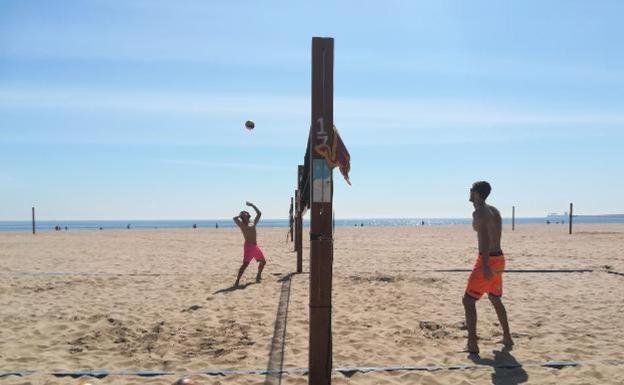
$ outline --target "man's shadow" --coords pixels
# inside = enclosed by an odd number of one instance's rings
[[[514,385],[524,383],[528,381],[528,375],[522,366],[510,352],[510,348],[505,347],[499,351],[493,351],[494,355],[494,359],[486,359],[482,358],[477,354],[470,354],[469,359],[477,364],[490,366],[494,368],[494,373],[492,373],[492,384],[497,385]]]
[[[229,288],[220,289],[213,293],[213,295],[217,294],[226,293],[238,290],[243,290],[252,285],[257,284],[256,282],[250,282],[241,285],[228,287]]]

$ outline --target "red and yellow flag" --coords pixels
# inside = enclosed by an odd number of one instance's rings
[[[349,178],[350,166],[350,155],[335,126],[333,128],[326,143],[318,144],[314,146],[315,151],[326,159],[330,168],[338,167],[341,173],[348,184],[351,185]]]

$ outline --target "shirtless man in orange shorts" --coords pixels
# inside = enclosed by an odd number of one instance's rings
[[[246,202],[246,206],[250,206],[255,210],[256,214],[252,225],[250,222],[250,214],[246,211],[241,211],[239,216],[233,218],[234,221],[242,231],[245,242],[244,244],[243,263],[239,270],[237,278],[234,286],[237,287],[244,272],[250,262],[254,259],[259,262],[258,270],[256,278],[256,282],[261,282],[261,274],[266,262],[262,251],[257,244],[257,239],[256,226],[260,220],[261,216],[260,210],[252,203]]]
[[[496,312],[503,332],[503,344],[511,349],[513,342],[509,329],[506,311],[501,299],[503,293],[502,288],[502,276],[505,266],[505,259],[501,247],[502,219],[499,211],[485,202],[491,191],[490,183],[484,181],[474,182],[470,191],[470,200],[473,204],[475,209],[473,213],[473,229],[477,232],[479,253],[475,265],[469,278],[463,299],[468,333],[467,352],[479,354],[478,340],[476,329],[477,318],[476,303],[486,292]]]

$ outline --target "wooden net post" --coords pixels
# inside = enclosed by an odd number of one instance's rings
[[[311,385],[329,385],[331,381],[332,357],[331,316],[332,266],[333,260],[332,217],[332,203],[333,193],[332,172],[327,162],[316,150],[316,146],[331,144],[333,132],[333,64],[334,43],[332,38],[316,38],[312,39],[312,81],[310,150],[310,184],[311,192],[310,215],[310,287],[309,383]]]
[[[570,203],[569,214],[569,234],[572,234],[573,222],[573,203]]]

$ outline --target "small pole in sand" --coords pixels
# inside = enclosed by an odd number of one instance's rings
[[[298,191],[296,188],[294,191],[294,200],[292,200],[290,218],[291,236],[291,240],[293,243],[293,251],[297,252],[297,237],[296,232],[297,226],[296,219],[297,197]]]
[[[293,235],[294,230],[293,227],[294,223],[293,212],[293,197],[291,197],[290,208],[289,213],[289,217],[290,237],[290,242],[293,242]]]
[[[516,230],[515,229],[515,206],[512,206],[512,231]]]
[[[302,273],[303,270],[302,265],[302,247],[303,239],[302,230],[303,226],[302,211],[303,213],[302,202],[303,186],[301,186],[303,179],[304,165],[298,165],[298,188],[295,195],[295,229],[296,233],[295,238],[295,249],[297,253],[297,273]]]
[[[573,203],[570,203],[569,216],[569,234],[572,234],[573,216]]]
[[[299,216],[298,212],[299,204],[299,191],[300,190],[296,189],[294,195],[294,209],[293,216],[294,224],[293,222],[294,242],[294,251],[297,252],[297,271],[298,273],[299,259],[298,257],[299,253],[298,245],[299,243],[298,215]]]
[[[33,205],[32,210],[32,233],[34,234],[36,233],[35,216],[35,208]]]

